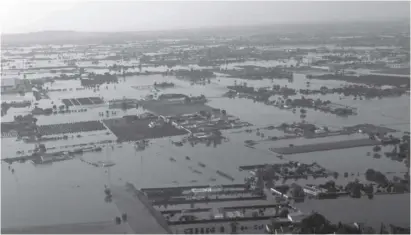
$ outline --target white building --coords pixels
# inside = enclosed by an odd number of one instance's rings
[[[390,65],[386,65],[390,68],[397,69],[408,68],[411,66],[408,64],[388,64]]]
[[[2,94],[3,92],[14,91],[16,89],[17,85],[17,78],[2,78],[1,81],[1,90]]]

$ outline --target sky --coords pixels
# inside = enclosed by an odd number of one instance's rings
[[[366,21],[406,19],[410,17],[410,1],[399,2],[387,1],[322,1],[318,2],[308,1],[268,1],[264,2],[250,1],[211,1],[124,1],[116,0],[109,1],[61,0],[45,1],[23,0],[0,0],[1,33],[22,33],[53,30],[68,30],[94,32],[140,31],[151,30],[180,29],[225,26],[234,26],[264,24],[279,24],[283,23],[349,21],[368,20]]]

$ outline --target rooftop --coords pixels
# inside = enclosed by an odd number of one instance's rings
[[[15,86],[16,84],[16,82],[17,78],[2,78],[1,80],[0,78],[1,82],[1,86],[3,87],[4,86]]]

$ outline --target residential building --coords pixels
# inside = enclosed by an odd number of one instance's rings
[[[401,64],[395,63],[397,64],[388,64],[387,66],[390,68],[397,69],[410,68],[410,64],[406,64],[406,63]]]
[[[14,91],[16,88],[17,83],[16,82],[17,78],[2,78],[1,81],[1,92],[7,92]]]

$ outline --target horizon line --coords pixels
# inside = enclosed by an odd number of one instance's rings
[[[330,21],[304,21],[292,22],[294,21],[275,23],[258,23],[254,24],[232,25],[210,26],[189,27],[185,28],[157,29],[150,30],[149,29],[135,30],[109,31],[92,31],[84,30],[62,29],[58,29],[35,31],[25,32],[11,33],[7,33],[1,32],[2,36],[30,34],[50,32],[61,32],[84,33],[105,33],[109,34],[114,33],[139,33],[158,32],[162,32],[166,31],[168,32],[177,31],[194,30],[217,29],[231,28],[252,27],[262,27],[286,25],[322,25],[338,24],[359,23],[379,23],[383,22],[388,23],[401,22],[406,21],[410,24],[410,19],[400,18],[395,19],[383,20],[376,19],[364,20],[350,20],[346,21],[342,20]]]

